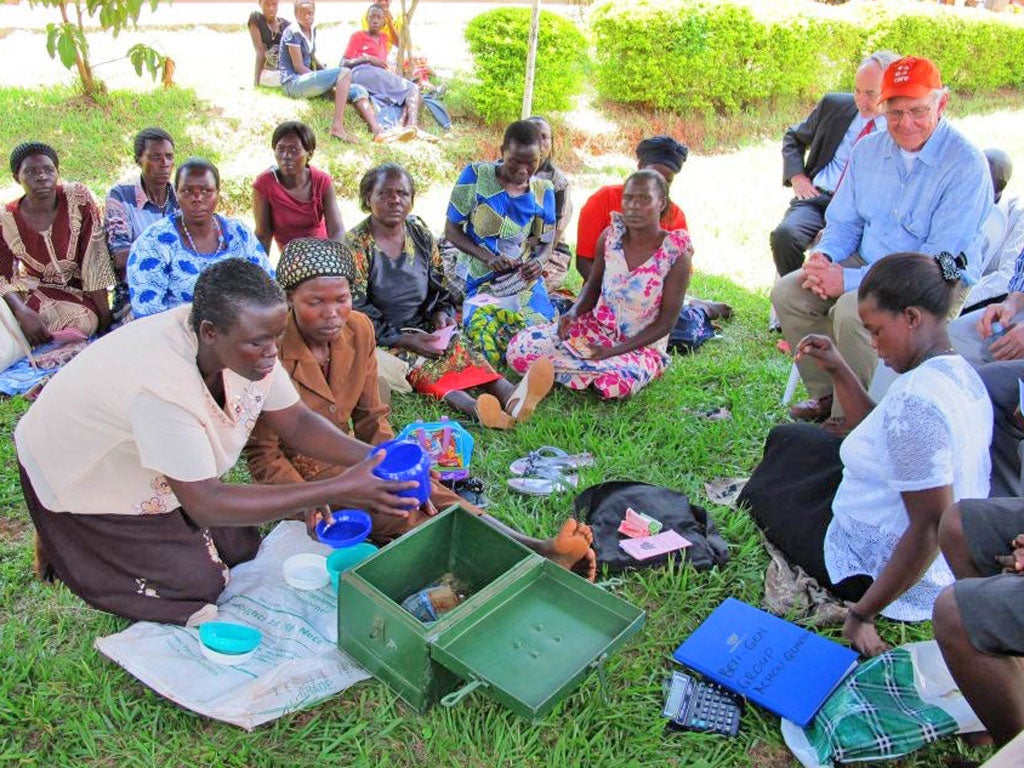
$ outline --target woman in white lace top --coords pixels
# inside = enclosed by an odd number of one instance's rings
[[[852,603],[842,633],[858,651],[871,656],[888,649],[874,628],[876,614],[903,621],[929,620],[934,600],[954,578],[938,549],[937,530],[942,512],[956,500],[988,496],[992,409],[981,381],[967,361],[953,353],[945,322],[964,264],[946,253],[936,257],[903,253],[888,256],[871,267],[858,292],[860,317],[882,361],[902,374],[876,406],[827,336],[809,335],[798,344],[798,355],[810,356],[831,375],[851,432],[843,441],[812,425],[784,425],[771,431],[763,460],[742,497],[773,544],[835,594]]]

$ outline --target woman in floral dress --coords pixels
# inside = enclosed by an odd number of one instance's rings
[[[592,386],[600,397],[607,399],[623,398],[634,394],[663,372],[669,361],[666,339],[682,307],[691,271],[692,247],[686,230],[667,232],[659,227],[659,219],[668,203],[667,185],[658,173],[644,169],[631,175],[624,186],[622,215],[613,214],[612,224],[600,235],[593,269],[575,305],[557,322],[520,331],[509,343],[506,359],[515,370],[522,372],[540,357],[552,360],[556,382],[580,391]]]

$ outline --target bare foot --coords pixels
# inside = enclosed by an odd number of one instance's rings
[[[570,518],[564,522],[557,535],[547,542],[548,546],[543,554],[553,562],[584,577],[589,581],[596,581],[596,555],[592,548],[593,536],[590,527],[576,519]]]
[[[336,132],[332,131],[330,134],[331,137],[345,143],[354,144],[358,144],[359,140],[357,138],[346,132]]]

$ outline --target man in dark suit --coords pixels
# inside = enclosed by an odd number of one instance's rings
[[[854,93],[830,93],[825,95],[804,122],[786,129],[782,145],[784,185],[792,186],[795,195],[782,221],[770,235],[772,254],[780,276],[800,268],[804,259],[804,251],[824,225],[824,213],[841,179],[854,144],[864,135],[885,128],[880,99],[882,76],[887,66],[898,58],[895,54],[882,50],[865,58],[856,72]]]

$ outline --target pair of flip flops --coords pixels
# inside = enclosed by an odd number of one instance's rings
[[[559,491],[570,491],[578,487],[579,477],[575,470],[584,467],[594,466],[595,462],[592,454],[586,452],[578,454],[570,454],[563,450],[552,446],[544,446],[513,462],[510,466],[510,472],[515,476],[507,481],[510,487],[521,494],[535,496],[547,496]]]

